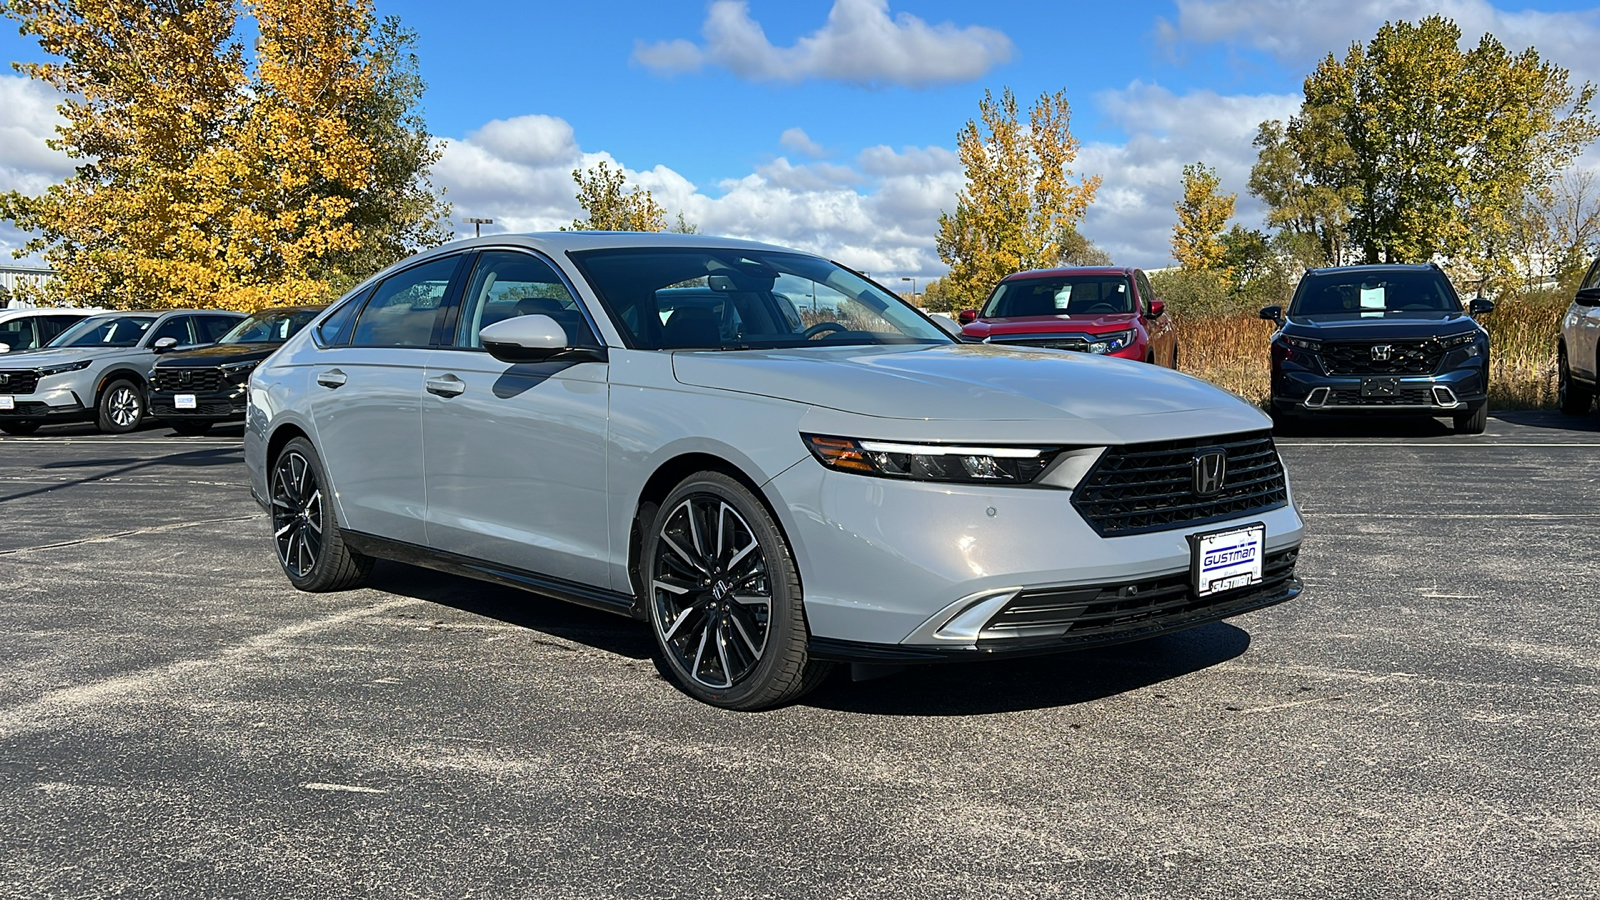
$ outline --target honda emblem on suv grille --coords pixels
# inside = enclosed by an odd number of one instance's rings
[[[1393,345],[1373,345],[1370,350],[1372,361],[1391,361],[1393,354]]]
[[[9,383],[10,378],[9,374],[5,373],[0,373],[0,385],[4,385]]]
[[[1193,477],[1193,489],[1196,494],[1203,497],[1215,495],[1221,491],[1226,476],[1227,460],[1226,451],[1221,448],[1205,448],[1196,451],[1192,465]]]

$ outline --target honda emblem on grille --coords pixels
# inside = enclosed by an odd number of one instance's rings
[[[1225,449],[1220,448],[1205,448],[1196,451],[1192,466],[1193,475],[1192,480],[1194,493],[1205,498],[1219,493],[1224,485],[1227,458]]]
[[[5,373],[0,373],[0,385],[4,385],[9,383],[10,378],[9,374]]]
[[[1372,361],[1391,361],[1393,354],[1393,345],[1373,345],[1370,350]]]
[[[180,383],[184,385],[190,384],[191,380],[191,373],[187,372],[178,373]]]

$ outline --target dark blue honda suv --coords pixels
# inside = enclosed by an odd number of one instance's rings
[[[1465,307],[1440,267],[1429,265],[1368,265],[1309,270],[1299,283],[1287,312],[1277,305],[1262,308],[1261,317],[1280,324],[1271,345],[1271,414],[1279,424],[1319,415],[1408,415],[1452,418],[1457,433],[1482,434],[1486,425],[1489,352],[1487,331],[1473,319],[1494,309],[1493,302],[1480,296]]]

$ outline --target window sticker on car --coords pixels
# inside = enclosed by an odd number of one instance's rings
[[[1072,289],[1072,285],[1068,284],[1063,286],[1054,293],[1054,305],[1056,309],[1064,310],[1069,306]]]
[[[1363,286],[1360,290],[1359,303],[1361,310],[1375,310],[1380,311],[1385,309],[1385,289],[1381,286],[1370,288]]]

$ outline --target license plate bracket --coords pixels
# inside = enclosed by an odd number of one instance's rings
[[[1361,385],[1361,397],[1392,397],[1397,396],[1400,390],[1400,378],[1363,378]]]
[[[1227,591],[1258,585],[1263,581],[1266,528],[1264,523],[1257,522],[1220,531],[1191,535],[1191,578],[1196,597],[1203,598]]]
[[[189,393],[181,393],[174,396],[174,406],[176,409],[189,410],[193,410],[197,408],[197,400],[196,395]]]
[[[0,410],[15,410],[15,398],[11,395],[0,394]]]

